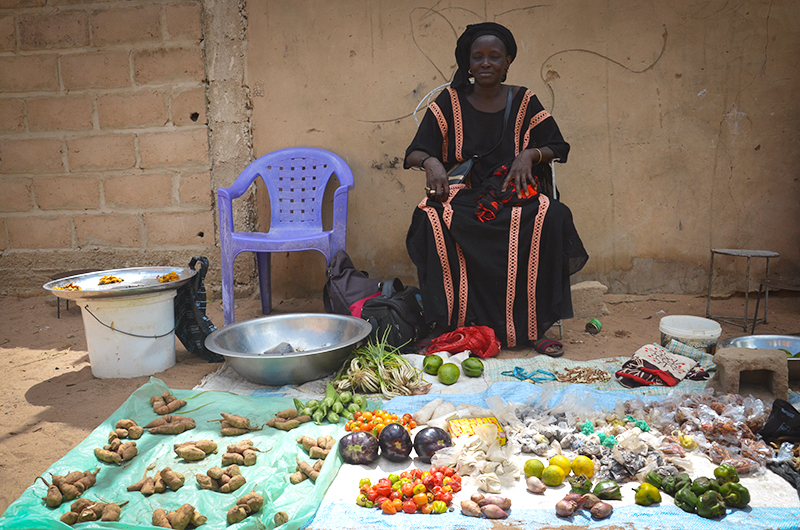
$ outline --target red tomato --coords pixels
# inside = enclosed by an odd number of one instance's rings
[[[445,467],[444,472],[443,470],[444,475],[448,477],[452,477],[455,473],[454,469],[449,467]]]
[[[436,485],[442,485],[445,476],[443,473],[436,471],[438,472],[433,473],[434,483]]]
[[[403,421],[407,423],[408,422],[410,422],[413,418],[411,414],[407,413],[402,416]]]
[[[380,505],[382,510],[384,514],[392,515],[397,513],[397,509],[396,508],[392,502],[387,500]]]
[[[420,479],[423,473],[421,469],[416,468],[412,470],[412,473],[415,479]]]
[[[379,496],[374,500],[375,505],[380,506],[382,506],[385,502],[389,501],[388,497],[383,496]]]
[[[417,506],[413,499],[408,499],[403,503],[402,508],[402,509],[405,513],[412,514],[416,513],[417,509]]]
[[[452,501],[453,497],[452,493],[447,492],[443,492],[440,499],[437,499],[444,502],[449,505]]]
[[[408,498],[413,496],[415,494],[413,493],[414,485],[409,482],[404,484],[401,488],[401,491],[404,496]]]

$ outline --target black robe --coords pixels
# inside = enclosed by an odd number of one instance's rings
[[[444,204],[424,199],[415,210],[407,237],[407,249],[412,260],[417,267],[426,321],[452,328],[465,325],[485,325],[491,327],[503,343],[510,346],[529,343],[537,339],[558,320],[573,317],[569,277],[583,267],[588,258],[573,223],[571,213],[565,205],[541,194],[527,199],[514,199],[502,205],[493,221],[481,222],[476,215],[477,203],[486,198],[490,189],[499,187],[504,177],[492,175],[504,164],[509,167],[520,151],[533,147],[549,147],[563,163],[570,151],[554,120],[530,91],[519,87],[513,99],[508,125],[503,135],[503,111],[487,113],[474,109],[461,91],[445,90],[430,106],[406,154],[419,149],[451,166],[475,154],[482,155],[475,165],[466,186],[452,186],[449,200]],[[550,178],[547,164],[534,165],[533,173],[541,183]]]

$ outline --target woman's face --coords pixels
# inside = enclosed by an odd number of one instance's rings
[[[499,85],[502,81],[503,76],[511,63],[512,58],[507,53],[504,43],[497,37],[493,35],[484,35],[477,38],[473,43],[470,49],[470,70],[475,80],[475,84],[480,86],[487,87]]]

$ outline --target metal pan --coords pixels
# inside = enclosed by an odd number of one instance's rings
[[[43,288],[60,298],[69,300],[107,298],[148,294],[177,289],[186,284],[195,276],[196,271],[186,267],[136,267],[130,268],[99,271],[63,278],[46,283]],[[99,279],[106,275],[111,275],[123,279],[123,282],[103,285],[99,285]],[[179,275],[179,280],[168,282],[159,282],[157,277],[165,275],[173,271]],[[77,285],[82,289],[78,291],[68,291],[56,289],[56,287],[63,287],[71,283]]]

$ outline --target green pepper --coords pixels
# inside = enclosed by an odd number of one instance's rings
[[[612,480],[606,480],[598,483],[594,488],[593,493],[599,498],[603,500],[621,500],[622,496],[619,485]]]
[[[699,497],[696,505],[697,509],[697,514],[705,518],[716,518],[725,515],[726,507],[723,498],[719,492],[712,490],[708,490]]]
[[[568,480],[571,486],[571,493],[574,493],[582,495],[590,492],[592,487],[592,482],[584,475],[576,476],[572,476],[568,478]]]
[[[649,506],[653,504],[661,502],[661,495],[658,489],[653,485],[647,482],[643,482],[639,487],[635,489],[635,503],[642,506]]]
[[[651,484],[657,488],[661,489],[663,480],[665,480],[655,471],[651,471],[646,474],[645,481],[650,484]]]
[[[692,483],[691,477],[686,472],[673,476],[667,476],[662,481],[661,490],[672,496],[685,486]]]
[[[695,513],[697,506],[697,497],[692,490],[690,486],[684,486],[674,495],[674,502],[676,506],[689,513]]]
[[[723,463],[714,469],[714,474],[715,478],[720,485],[731,482],[738,483],[739,479],[738,472],[736,468],[727,463]]]
[[[691,482],[691,488],[694,493],[699,496],[709,491],[714,491],[719,492],[720,488],[719,484],[716,480],[710,479],[706,477],[700,477]]]
[[[724,483],[720,488],[720,492],[727,506],[738,508],[745,508],[748,504],[750,500],[750,494],[748,489],[739,483],[733,482]]]
[[[675,491],[676,493],[685,486],[692,484],[692,480],[689,474],[685,472],[682,472],[675,476]]]

